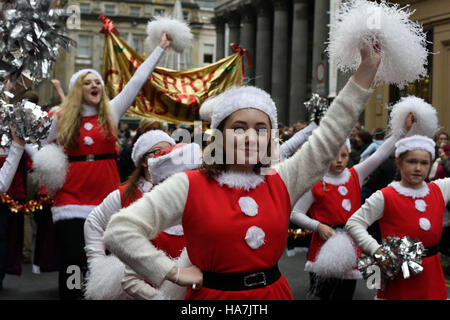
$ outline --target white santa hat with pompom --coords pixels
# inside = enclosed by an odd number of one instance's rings
[[[152,130],[143,134],[138,138],[133,147],[131,157],[136,167],[137,166],[139,159],[146,153],[155,145],[161,142],[166,142],[173,146],[176,143],[174,139],[170,137],[167,133],[161,130]]]

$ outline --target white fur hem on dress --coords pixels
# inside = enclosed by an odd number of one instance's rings
[[[362,279],[362,275],[361,274],[358,270],[352,269],[342,278],[344,279],[351,280],[355,280]],[[309,272],[314,272],[314,262],[308,261],[307,261],[305,265],[305,267],[304,271]]]
[[[62,220],[66,220],[70,219],[79,218],[86,219],[89,214],[96,206],[92,205],[63,205],[65,206],[60,206],[52,207],[51,209],[53,221],[54,222]]]

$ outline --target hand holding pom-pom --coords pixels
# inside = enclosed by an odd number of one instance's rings
[[[164,32],[161,37],[160,40],[159,46],[165,50],[169,47],[172,42],[172,38],[168,34]]]

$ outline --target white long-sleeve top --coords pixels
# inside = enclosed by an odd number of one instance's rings
[[[87,256],[88,262],[97,257],[101,257],[105,256],[105,247],[103,241],[103,235],[108,223],[113,215],[117,213],[122,207],[122,203],[120,193],[118,189],[112,192],[104,199],[102,203],[94,208],[87,217],[84,226],[85,250]],[[138,188],[142,193],[150,191],[153,186],[150,182],[141,179]]]
[[[186,173],[179,173],[170,177],[130,206],[121,210],[113,216],[104,234],[104,241],[107,248],[147,280],[156,285],[160,285],[168,273],[176,265],[163,252],[156,249],[148,240],[155,238],[159,231],[181,223],[182,216],[189,191],[189,181]],[[365,107],[372,92],[361,87],[351,78],[333,102],[319,126],[312,134],[304,145],[290,158],[277,164],[273,167],[283,181],[290,196],[291,205],[295,204],[302,194],[308,190],[326,171],[330,162],[334,159],[358,119],[360,114]]]
[[[362,207],[353,214],[351,218],[347,222],[345,228],[346,230],[352,237],[360,248],[367,254],[372,255],[376,252],[381,245],[367,232],[367,228],[375,222],[383,217],[384,207],[384,200],[383,193],[379,190],[367,199]],[[449,178],[432,181],[441,189],[445,204],[450,200],[450,178]],[[416,195],[425,194],[428,188],[424,182],[421,189],[413,189],[400,186],[402,194],[407,194]]]
[[[6,159],[3,165],[0,170],[0,193],[4,193],[8,191],[14,177],[24,151],[24,147],[20,145],[13,141],[10,148]]]
[[[289,139],[283,143],[280,147],[280,160],[286,159],[293,155],[308,138],[312,133],[314,129],[319,128],[315,122],[311,122],[308,126],[297,132]]]
[[[395,149],[395,143],[406,135],[404,128],[397,131],[382,144],[369,158],[353,167],[358,175],[360,187],[364,181],[378,166],[390,156]],[[311,189],[310,188],[299,200],[295,205],[292,211],[290,220],[297,225],[302,228],[314,231],[316,232],[321,222],[315,219],[310,218],[307,213],[315,201],[315,199]],[[329,172],[324,176],[325,180],[333,184],[343,184],[348,180],[349,174],[349,170],[345,170],[340,174],[336,175]]]

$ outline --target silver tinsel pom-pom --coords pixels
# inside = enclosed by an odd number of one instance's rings
[[[32,144],[36,143],[40,145],[40,141],[46,139],[51,125],[51,120],[47,113],[41,109],[41,107],[27,100],[23,100],[14,104],[10,104],[0,99],[0,122],[1,146],[4,147],[8,147],[12,142],[10,126],[14,127],[17,136],[23,139],[27,143]]]
[[[426,252],[423,243],[406,236],[401,238],[396,236],[388,236],[387,238],[382,240],[382,255],[375,254],[374,257],[363,254],[358,262],[358,269],[361,273],[364,279],[367,279],[373,275],[373,268],[368,267],[375,266],[381,270],[381,290],[385,289],[386,281],[395,279],[400,272],[406,280],[411,274],[416,275],[423,271],[422,262],[422,258]],[[390,260],[387,269],[383,269],[375,258],[383,261]]]
[[[5,80],[18,81],[25,87],[21,76],[24,74],[33,81],[39,81],[51,77],[51,69],[53,64],[58,58],[60,48],[69,49],[70,45],[76,46],[76,42],[67,37],[65,27],[69,15],[65,10],[57,8],[50,9],[52,0],[19,0],[5,3],[4,2],[0,16],[0,84],[4,84]]]
[[[325,114],[328,109],[329,105],[328,101],[326,98],[320,97],[318,93],[313,93],[310,99],[304,103],[306,110],[309,112],[310,116],[310,122],[315,121],[318,125],[320,121],[320,120]]]

